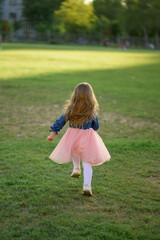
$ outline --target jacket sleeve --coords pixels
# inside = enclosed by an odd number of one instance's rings
[[[94,130],[98,130],[99,126],[98,117],[96,116],[92,121],[92,127]]]
[[[55,121],[53,125],[49,127],[51,128],[50,132],[55,132],[57,135],[58,133],[63,127],[66,123],[65,117],[64,113],[62,116],[61,114],[61,117]]]

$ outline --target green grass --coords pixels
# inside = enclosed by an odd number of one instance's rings
[[[83,240],[160,240],[160,191],[159,187],[160,181],[160,120],[160,52],[140,50],[123,51],[116,49],[108,49],[102,47],[29,44],[2,44],[4,50],[0,50],[0,117],[1,121],[0,130],[0,172],[1,176],[0,187],[0,240]],[[82,196],[83,176],[78,179],[69,178],[72,171],[72,163],[59,165],[51,161],[48,157],[66,130],[67,126],[56,137],[54,142],[47,142],[46,138],[49,133],[49,127],[63,111],[63,105],[70,95],[76,84],[83,81],[87,81],[92,85],[100,105],[99,119],[100,125],[99,133],[103,139],[112,157],[110,161],[100,166],[93,168],[92,197],[86,197]]]

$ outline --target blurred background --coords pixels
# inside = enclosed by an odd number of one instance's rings
[[[65,43],[90,44],[117,47],[120,47],[126,49],[130,47],[142,47],[154,49],[159,49],[160,47],[159,39],[160,29],[160,0],[78,0],[0,0],[0,42],[45,42],[54,44]]]

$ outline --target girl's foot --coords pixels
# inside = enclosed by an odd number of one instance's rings
[[[83,194],[85,195],[92,196],[92,193],[91,186],[87,184],[86,183],[83,187]]]
[[[78,178],[79,178],[80,174],[81,174],[81,170],[79,168],[75,168],[74,170],[73,168],[73,171],[71,175],[71,177]]]

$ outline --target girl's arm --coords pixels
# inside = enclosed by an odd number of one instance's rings
[[[50,136],[47,137],[48,142],[49,141],[52,141],[55,135],[59,134],[58,133],[63,127],[66,123],[65,117],[64,113],[60,118],[56,120],[54,124],[49,128],[51,128],[50,132],[51,132]]]
[[[97,116],[93,119],[92,123],[92,127],[94,130],[98,130],[99,126],[98,117]]]
[[[52,132],[47,138],[48,141],[52,141],[54,137],[56,134],[55,132]]]

